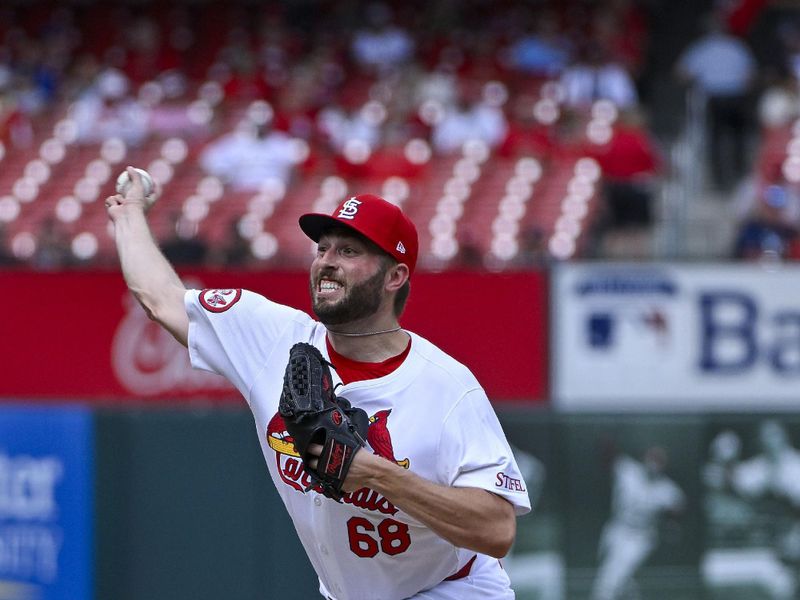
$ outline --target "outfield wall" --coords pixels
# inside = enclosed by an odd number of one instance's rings
[[[88,410],[78,406],[34,408],[7,405],[0,409],[0,587],[4,600],[199,600],[315,597],[315,579],[265,467],[249,411],[234,407],[195,409],[160,407]],[[614,569],[613,548],[621,552],[645,537],[651,545],[629,581],[645,599],[771,599],[795,585],[794,541],[798,528],[795,506],[800,455],[793,447],[800,438],[800,415],[792,413],[708,414],[561,414],[517,408],[500,409],[500,418],[520,464],[536,510],[519,521],[517,543],[505,563],[521,600],[587,600],[603,569]],[[662,459],[659,481],[674,488],[679,501],[673,505],[644,487],[648,457],[656,453]],[[775,432],[786,436],[775,461]],[[610,538],[607,532],[623,521],[628,525]],[[777,463],[784,481],[772,479]],[[726,472],[739,484],[725,485]],[[641,510],[662,501],[662,509]]]

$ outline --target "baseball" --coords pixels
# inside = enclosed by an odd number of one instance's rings
[[[154,191],[155,193],[155,183],[151,175],[146,171],[139,168],[134,169],[141,175],[145,200],[148,206],[152,205],[155,200]],[[123,171],[118,177],[116,183],[116,190],[118,194],[125,196],[129,189],[132,183],[127,171]]]

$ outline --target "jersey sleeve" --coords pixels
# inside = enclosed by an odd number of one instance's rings
[[[258,294],[245,290],[187,290],[184,301],[189,320],[188,349],[192,367],[223,375],[240,391],[248,402],[252,383],[270,359],[279,341],[287,335],[296,334],[295,329],[311,328],[313,323],[310,317],[301,311],[273,302]]]
[[[466,393],[445,418],[439,446],[441,480],[454,487],[474,487],[484,489],[503,497],[513,504],[517,515],[525,514],[532,510],[526,484],[495,413],[483,390],[475,389]]]

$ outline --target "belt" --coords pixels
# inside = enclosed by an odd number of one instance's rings
[[[475,555],[456,573],[444,579],[443,581],[453,581],[465,578],[470,574],[473,565],[478,555]],[[327,600],[335,600],[329,596],[328,595]]]

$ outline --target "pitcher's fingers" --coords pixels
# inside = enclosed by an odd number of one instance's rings
[[[140,197],[143,194],[144,190],[144,185],[141,174],[132,166],[127,166],[126,171],[131,181],[131,190],[135,191]]]
[[[319,444],[310,444],[308,448],[308,450],[311,455],[319,457],[322,453],[323,449],[323,446]]]

